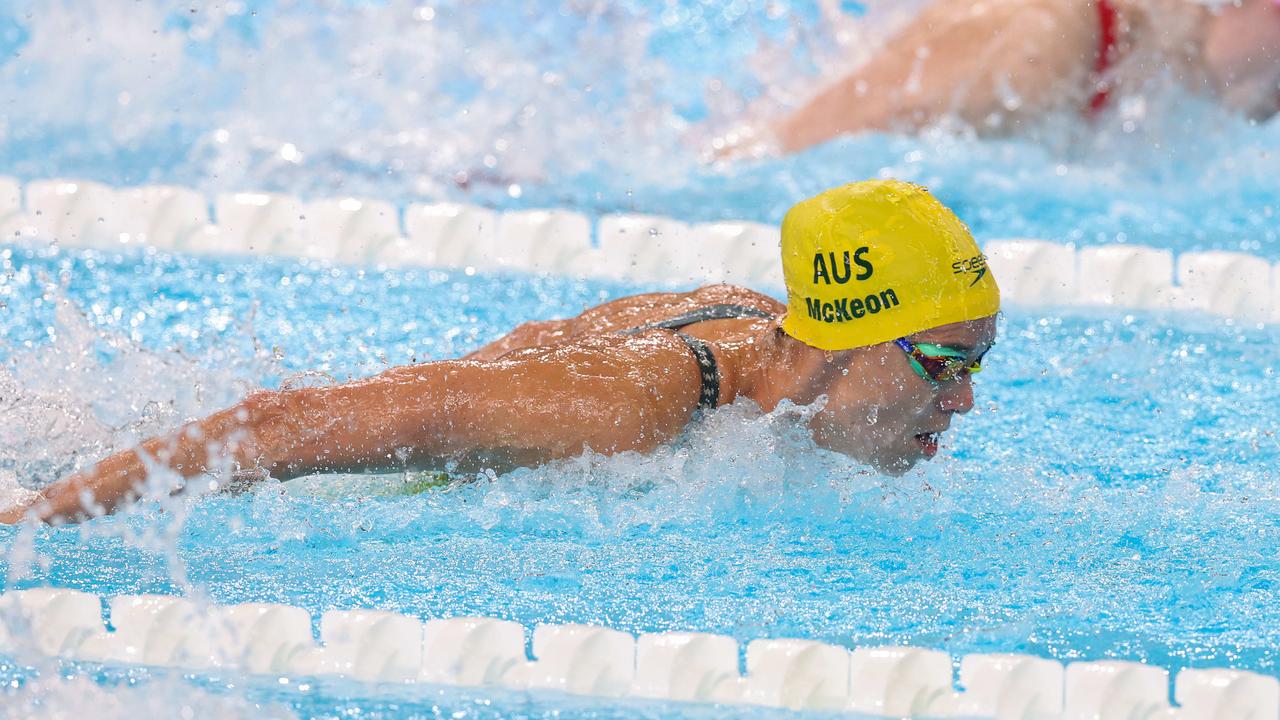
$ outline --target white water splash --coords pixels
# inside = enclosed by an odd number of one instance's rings
[[[148,437],[169,431],[188,420],[229,405],[253,387],[248,378],[265,374],[270,368],[271,356],[261,352],[249,357],[238,357],[234,348],[219,362],[195,360],[176,352],[152,352],[120,335],[96,329],[71,302],[58,298],[51,343],[15,352],[5,365],[0,365],[0,402],[7,421],[0,425],[0,470],[25,488],[38,488],[72,472],[78,471],[112,452],[130,447]]]
[[[175,351],[151,351],[118,334],[94,327],[81,311],[52,288],[45,295],[56,307],[54,324],[47,330],[51,341],[29,349],[15,348],[6,363],[0,365],[0,402],[6,422],[0,424],[0,507],[9,508],[34,497],[33,491],[152,436],[172,431],[184,422],[232,404],[254,385],[252,379],[275,372],[274,357],[258,349],[246,352],[232,345],[218,349],[215,357],[194,359]],[[179,482],[172,472],[152,471],[141,494],[160,501],[161,513],[143,523],[117,522],[81,526],[82,538],[118,537],[128,545],[165,558],[172,580],[190,590],[185,567],[178,553],[178,541],[193,492],[169,496]],[[38,568],[46,570],[47,561],[32,544],[31,527],[20,531],[8,554],[7,582],[28,578]],[[155,512],[148,506],[139,506],[135,512]]]
[[[481,495],[468,517],[479,526],[520,529],[531,523],[541,527],[558,523],[593,536],[615,536],[637,527],[695,526],[709,522],[759,520],[767,523],[790,515],[815,524],[836,518],[866,492],[877,497],[885,479],[846,457],[816,448],[807,429],[807,421],[822,405],[798,407],[785,402],[768,414],[749,401],[740,401],[712,412],[702,421],[691,425],[682,439],[646,454],[629,452],[608,456],[587,452],[579,457],[513,472],[469,490]]]

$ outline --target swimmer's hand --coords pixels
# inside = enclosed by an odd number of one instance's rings
[[[0,477],[0,509],[0,524],[12,525],[21,521],[26,515],[28,511],[42,499],[39,493],[21,486],[13,475],[9,473],[2,473]]]
[[[0,512],[0,525],[15,525],[22,521],[27,514],[29,507],[22,505],[16,505]]]

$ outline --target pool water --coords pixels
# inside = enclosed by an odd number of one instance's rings
[[[882,477],[814,446],[803,430],[805,407],[764,414],[746,402],[720,409],[674,444],[651,455],[586,456],[446,490],[402,495],[407,478],[310,478],[243,494],[140,507],[77,527],[0,531],[7,588],[55,585],[100,594],[193,593],[219,603],[288,602],[313,612],[370,606],[427,617],[470,613],[535,623],[594,622],[634,633],[694,629],[739,638],[800,637],[847,645],[906,643],[952,652],[1025,652],[1064,660],[1122,658],[1169,667],[1231,667],[1280,674],[1280,537],[1277,330],[1194,315],[1079,308],[1007,309],[998,343],[976,380],[979,406],[948,433],[939,458],[899,479]],[[140,5],[126,14],[71,1],[52,8],[17,3],[0,22],[9,57],[0,66],[0,91],[20,107],[0,130],[0,172],[25,179],[61,176],[113,182],[181,182],[207,191],[268,188],[310,197],[352,193],[400,201],[463,200],[501,208],[555,206],[586,212],[654,212],[689,220],[736,218],[776,222],[789,204],[834,182],[887,174],[925,182],[984,238],[1031,236],[1087,244],[1140,242],[1174,250],[1235,249],[1278,260],[1275,166],[1280,124],[1250,125],[1167,89],[1119,108],[1097,128],[1049,127],[1036,139],[979,140],[943,129],[916,138],[876,135],[839,140],[797,157],[716,165],[697,162],[697,141],[734,108],[769,93],[779,67],[805,77],[834,68],[895,20],[890,7],[845,3],[846,16],[866,14],[866,36],[842,41],[811,4],[703,2],[538,5],[368,2]],[[0,248],[0,477],[35,487],[135,440],[233,402],[252,387],[337,380],[469,351],[524,320],[567,316],[600,301],[653,287],[509,273],[333,267],[290,260],[90,251],[9,243]],[[254,678],[52,663],[0,660],[4,712],[22,718],[37,708],[120,717],[186,705],[197,716],[450,717],[715,717],[715,709],[458,688],[375,686],[337,680]],[[739,715],[786,715],[752,707]]]
[[[1280,623],[1274,602],[1280,522],[1277,507],[1276,371],[1273,360],[1246,350],[1275,346],[1275,330],[1226,326],[1218,319],[1109,312],[1044,313],[1010,310],[978,386],[979,407],[955,426],[940,459],[900,479],[881,478],[814,446],[800,429],[805,410],[791,407],[767,415],[746,403],[723,408],[677,443],[650,456],[584,457],[440,492],[395,496],[398,479],[321,478],[188,502],[176,517],[150,506],[75,528],[43,529],[29,540],[3,529],[14,550],[4,567],[14,586],[53,585],[102,594],[199,592],[219,603],[281,601],[310,609],[378,607],[426,617],[449,613],[492,615],[525,623],[592,622],[634,632],[699,629],[749,639],[794,636],[845,644],[904,643],[967,652],[1017,651],[1065,659],[1119,657],[1177,668],[1227,665],[1274,673]],[[48,458],[45,436],[6,433],[4,463],[37,483],[143,430],[76,427],[73,418],[133,418],[143,398],[173,403],[150,420],[157,428],[230,402],[249,383],[272,384],[311,363],[335,378],[366,374],[385,364],[457,355],[525,319],[558,315],[630,288],[558,279],[423,271],[342,271],[285,261],[212,260],[139,253],[114,256],[10,247],[6,251],[8,305],[23,322],[5,329],[8,367],[17,368],[17,416],[73,428],[51,439],[63,452]],[[158,376],[143,389],[86,390],[128,380],[145,371]],[[83,309],[116,305],[141,314],[114,320]],[[500,289],[512,301],[499,309],[473,300]],[[78,279],[50,290],[38,277]],[[211,297],[214,309],[175,308]],[[252,316],[251,326],[221,321]],[[449,335],[460,324],[475,334]]]

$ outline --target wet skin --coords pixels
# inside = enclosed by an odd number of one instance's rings
[[[1258,121],[1263,121],[1280,112],[1280,6],[1266,0],[1250,0],[1239,5],[1229,4],[1221,9],[1206,29],[1203,53],[1205,62],[1217,93],[1225,104]]]
[[[972,378],[967,375],[937,384],[924,380],[912,369],[904,352],[891,342],[847,352],[848,373],[832,383],[824,408],[815,415],[811,424],[815,439],[822,446],[854,457],[890,474],[902,474],[923,459],[931,459],[936,451],[936,437],[948,429],[954,415],[966,413],[975,405]],[[995,319],[990,317],[975,321],[944,326],[909,336],[910,341],[931,343],[965,350],[967,362],[977,361],[993,344],[997,335]]]
[[[662,293],[623,298],[588,310],[574,319],[528,323],[462,359],[394,368],[373,377],[332,386],[256,392],[234,406],[107,458],[87,471],[52,483],[32,504],[0,512],[0,522],[15,523],[31,511],[37,518],[75,520],[110,511],[136,497],[154,470],[168,471],[175,488],[197,476],[218,487],[237,473],[286,479],[314,473],[384,471],[450,466],[463,470],[502,470],[576,456],[588,448],[598,452],[649,451],[681,434],[696,409],[701,382],[699,368],[684,343],[673,332],[657,329],[630,336],[616,331],[675,316],[701,306],[732,302],[774,313],[772,318],[705,321],[683,330],[710,343],[721,371],[720,404],[747,397],[769,412],[785,399],[799,405],[825,402],[811,422],[817,443],[897,475],[936,450],[931,434],[947,429],[953,414],[967,412],[973,405],[971,381],[966,378],[935,386],[913,372],[903,352],[891,343],[830,354],[803,344],[778,330],[783,306],[774,299],[739,287],[719,285],[687,293]],[[910,337],[914,340],[966,348],[974,360],[995,341],[994,318],[940,327]]]
[[[1052,114],[1086,115],[1099,79],[1093,72],[1102,39],[1096,0],[939,0],[929,4],[861,65],[820,91],[794,112],[770,128],[781,150],[794,153],[842,134],[871,130],[913,131],[947,117],[958,119],[981,134],[1016,134]],[[1280,112],[1280,8],[1271,0],[1240,0],[1213,10],[1185,0],[1109,0],[1117,15],[1116,56],[1105,78],[1114,96],[1143,91],[1145,84],[1164,74],[1193,92],[1202,93],[1259,122]]]

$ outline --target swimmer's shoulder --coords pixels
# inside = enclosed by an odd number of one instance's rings
[[[576,317],[560,320],[538,321],[523,324],[507,335],[469,354],[467,360],[489,360],[499,358],[517,350],[570,343],[592,335],[615,335],[620,331],[669,319],[711,305],[737,305],[779,315],[786,309],[784,305],[770,296],[739,286],[718,283],[686,292],[667,292],[640,294],[616,299],[585,310]],[[624,342],[619,339],[605,340],[605,344]]]
[[[604,332],[614,332],[668,319],[706,306],[727,304],[738,305],[777,314],[785,311],[785,306],[767,295],[740,286],[725,284],[715,284],[684,292],[664,292],[640,294],[617,299],[589,309],[569,321],[576,335]]]
[[[556,343],[515,348],[495,358],[472,360],[482,366],[503,366],[517,373],[511,377],[544,377],[559,381],[586,379],[603,380],[622,377],[667,377],[665,370],[687,359],[688,347],[675,336],[668,333],[649,333],[634,335],[615,333],[588,333]]]
[[[689,296],[695,307],[726,304],[739,305],[776,314],[780,314],[785,311],[785,305],[774,298],[754,290],[740,286],[722,283],[702,287],[690,293]]]

